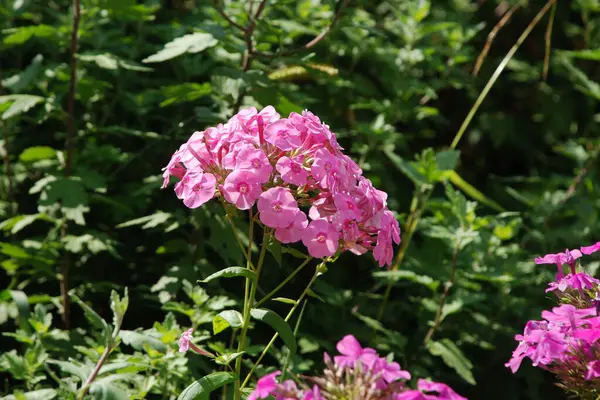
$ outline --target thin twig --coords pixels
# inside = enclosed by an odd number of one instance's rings
[[[281,56],[288,56],[311,48],[318,44],[333,29],[339,20],[340,20],[344,10],[347,6],[350,0],[343,0],[331,23],[318,35],[314,38],[308,42],[296,48],[279,52],[274,53],[254,52],[255,55],[263,57],[270,58]]]
[[[575,194],[577,188],[582,181],[584,177],[588,174],[590,169],[597,160],[600,151],[597,146],[592,152],[592,154],[584,166],[575,177],[569,187],[562,202],[565,202],[571,197]]]
[[[506,25],[514,13],[520,8],[520,4],[517,4],[507,11],[494,27],[488,35],[486,43],[482,51],[478,57],[472,75],[477,76],[482,65],[496,36],[501,29]]]
[[[71,66],[67,110],[67,126],[66,149],[65,174],[67,178],[71,176],[73,159],[73,143],[76,132],[75,126],[74,113],[76,86],[76,75],[77,61],[76,56],[78,44],[78,33],[81,9],[80,0],[73,0],[73,20],[70,51],[71,53],[71,58],[70,62]],[[60,287],[63,310],[63,320],[66,330],[70,329],[70,307],[68,291],[69,291],[69,279],[70,259],[67,251],[65,249],[61,266]],[[61,232],[61,236],[64,240],[68,232],[68,224],[65,219]]]
[[[551,49],[551,42],[553,25],[556,13],[557,3],[554,3],[551,12],[547,27],[545,34],[545,50],[543,72],[543,80],[546,81],[548,76],[549,65],[549,61]]]
[[[221,16],[231,25],[245,33],[246,29],[246,28],[241,25],[237,23],[226,14],[224,10],[220,7],[219,2],[219,0],[212,0],[214,7]]]
[[[512,58],[521,45],[535,27],[550,8],[557,0],[549,0],[546,4],[532,20],[498,66],[475,102],[475,103],[464,120],[451,145],[451,149],[455,149],[480,106],[503,71],[508,63]]]
[[[456,274],[458,257],[460,248],[460,240],[458,239],[454,249],[452,260],[452,266],[450,275],[449,280],[445,283],[444,288],[436,314],[433,324],[427,333],[423,342],[424,345],[427,345],[430,340],[433,336],[436,331],[439,327],[444,307],[451,288],[453,286]]]
[[[90,375],[83,384],[77,399],[82,400],[85,396],[90,386],[93,382],[98,374],[101,368],[106,361],[108,357],[114,346],[110,345],[105,347],[105,349],[97,363],[94,369]]]

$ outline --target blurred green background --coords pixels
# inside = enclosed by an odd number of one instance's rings
[[[290,366],[298,374],[320,371],[323,351],[334,351],[335,342],[348,332],[383,354],[389,353],[415,376],[442,380],[470,399],[522,399],[563,398],[548,374],[527,364],[514,376],[504,366],[516,344],[513,336],[551,304],[543,290],[554,275],[554,266],[534,266],[532,257],[598,241],[600,189],[598,178],[600,71],[600,1],[400,0],[381,1],[271,0],[255,19],[263,1],[123,0],[81,0],[72,132],[68,129],[73,9],[69,1],[0,0],[0,221],[0,350],[1,394],[33,393],[24,398],[69,398],[103,351],[97,328],[74,303],[65,321],[61,283],[110,321],[109,293],[128,286],[130,297],[121,344],[102,380],[110,398],[174,399],[191,382],[215,368],[200,357],[176,354],[176,337],[190,326],[196,327],[200,343],[217,352],[230,340],[230,331],[211,336],[211,319],[220,311],[240,303],[243,284],[235,280],[199,286],[195,281],[243,260],[221,210],[215,203],[193,211],[185,208],[170,189],[160,190],[162,166],[192,133],[227,120],[241,107],[273,105],[282,115],[308,108],[328,124],[374,184],[389,194],[389,206],[399,217],[406,252],[397,269],[379,269],[370,256],[343,255],[317,283],[297,331],[300,349]],[[292,254],[272,252],[261,283],[268,292],[300,263]],[[495,72],[500,74],[455,148],[450,147],[465,118]],[[295,298],[310,277],[306,270],[285,287],[283,297]],[[257,350],[268,341],[272,332],[259,327],[250,335]],[[285,356],[278,342],[265,364],[278,366]],[[533,28],[512,57],[505,57],[529,28]],[[423,344],[439,309],[439,323],[432,337]],[[585,267],[593,274],[600,264],[593,259]],[[453,282],[440,307],[447,280]],[[316,44],[306,45],[325,31]],[[250,40],[252,52],[244,62]],[[273,306],[282,313],[288,305]],[[244,228],[243,214],[236,221]],[[245,30],[230,24],[222,14]]]

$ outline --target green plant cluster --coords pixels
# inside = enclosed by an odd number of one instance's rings
[[[228,351],[240,326],[228,310],[244,303],[239,279],[199,281],[227,267],[245,264],[229,224],[234,223],[243,243],[257,257],[259,249],[247,235],[249,224],[211,203],[192,211],[182,206],[170,189],[160,191],[161,171],[176,148],[194,132],[224,121],[243,107],[273,105],[281,114],[308,109],[321,116],[374,185],[389,193],[388,204],[400,221],[403,239],[391,269],[378,269],[371,257],[344,254],[315,282],[292,325],[295,329],[291,340],[276,341],[255,373],[259,376],[284,363],[292,373],[310,374],[321,365],[322,354],[349,332],[381,354],[393,354],[403,369],[450,384],[470,399],[536,399],[561,397],[548,374],[526,366],[514,377],[505,366],[523,324],[549,305],[543,290],[554,275],[553,267],[534,266],[532,257],[599,240],[600,185],[598,179],[600,72],[600,2],[596,0],[550,1],[316,0],[241,1],[145,0],[0,0],[0,328],[0,393],[4,399],[176,399],[192,383],[209,374],[228,371],[241,354]],[[270,245],[258,292],[265,296],[301,263],[297,250]],[[272,312],[285,315],[312,276],[303,270],[282,290]],[[269,324],[253,324],[243,368],[250,368],[273,334]],[[215,360],[177,352],[177,339],[192,326],[197,344],[216,355]],[[208,396],[192,388],[186,397]],[[588,273],[595,274],[600,262],[591,262]],[[288,349],[292,340],[298,351],[291,357]],[[227,385],[222,398],[233,398]]]

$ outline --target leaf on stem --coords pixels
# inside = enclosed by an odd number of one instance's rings
[[[237,378],[236,374],[228,372],[216,372],[202,378],[188,386],[179,396],[177,400],[208,400],[211,392],[227,384],[234,382]]]
[[[297,352],[297,345],[295,337],[291,328],[286,321],[273,311],[266,309],[253,309],[250,311],[252,318],[265,323],[272,327],[281,337],[285,344],[288,348],[292,356]]]
[[[238,311],[232,310],[226,310],[221,312],[213,318],[213,332],[215,335],[221,332],[229,327],[236,328],[240,328],[243,324],[243,316]]]
[[[256,280],[256,274],[251,270],[247,268],[237,266],[235,267],[229,267],[219,271],[198,282],[201,283],[207,283],[213,280],[221,278],[244,277],[251,280]]]

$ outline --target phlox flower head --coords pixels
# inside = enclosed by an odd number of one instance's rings
[[[330,128],[311,112],[293,113],[283,119],[271,105],[260,111],[252,107],[241,110],[227,122],[194,133],[173,155],[163,171],[163,187],[167,186],[171,177],[179,179],[174,188],[176,195],[188,208],[198,208],[212,199],[231,204],[240,210],[253,210],[256,205],[259,220],[265,227],[275,230],[275,238],[283,243],[303,242],[311,256],[318,258],[329,257],[340,251],[348,250],[358,255],[371,252],[380,266],[390,265],[393,257],[393,244],[400,243],[400,230],[397,220],[387,207],[387,193],[376,189],[363,175],[360,167],[346,155]]]

